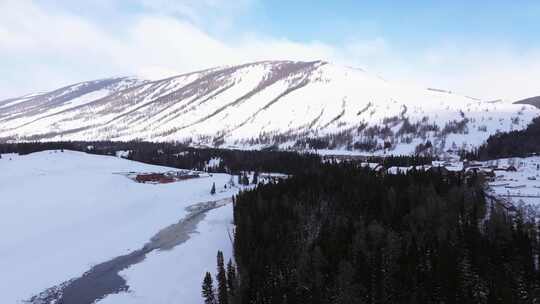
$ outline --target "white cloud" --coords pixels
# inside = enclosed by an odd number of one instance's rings
[[[236,0],[232,1],[220,0],[138,0],[139,3],[151,13],[156,13],[162,15],[180,17],[200,26],[212,27],[221,30],[231,27],[235,17],[247,11],[250,7],[254,5],[257,0]]]
[[[286,59],[293,60],[329,60],[339,64],[359,66],[381,75],[390,80],[418,83],[450,89],[466,94],[487,98],[514,98],[540,95],[540,88],[534,81],[540,78],[540,56],[538,52],[520,52],[510,47],[469,45],[462,47],[447,43],[413,54],[406,54],[381,37],[373,39],[352,39],[342,45],[330,45],[319,41],[299,42],[240,31],[237,36],[225,38],[211,35],[194,19],[203,18],[205,9],[227,10],[226,2],[221,0],[185,1],[150,1],[145,5],[153,5],[152,12],[123,19],[114,31],[107,25],[64,11],[60,11],[41,6],[29,0],[0,0],[0,72],[4,75],[0,80],[0,98],[48,89],[79,81],[102,77],[137,74],[155,78],[216,66],[234,64],[260,60]],[[252,0],[242,0],[240,6],[249,6]],[[174,14],[193,15],[187,18],[179,18]]]
[[[478,44],[474,46],[451,46],[446,45],[428,50],[421,55],[417,64],[423,68],[415,77],[425,83],[429,81],[435,85],[449,87],[461,93],[489,99],[501,99],[514,100],[540,95],[540,86],[537,81],[540,77],[540,49],[525,51],[499,44],[488,44],[482,45]]]

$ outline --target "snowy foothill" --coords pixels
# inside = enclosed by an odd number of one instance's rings
[[[0,248],[0,290],[4,303],[20,303],[50,287],[80,276],[94,265],[137,249],[144,245],[154,235],[164,227],[179,222],[188,212],[185,208],[196,203],[227,198],[237,193],[238,188],[224,187],[232,178],[227,174],[214,174],[167,184],[154,184],[138,183],[117,172],[170,172],[172,168],[144,164],[112,156],[102,156],[70,151],[45,151],[22,156],[5,153],[0,160],[0,237],[2,244]],[[209,265],[214,264],[216,249],[222,249],[230,256],[230,240],[223,238],[231,221],[231,207],[222,207],[209,213],[197,229],[199,234],[168,252],[151,253],[141,266],[125,270],[128,285],[134,286],[128,298],[136,300],[139,294],[144,297],[146,303],[167,303],[168,296],[180,295],[183,303],[189,303],[185,299],[199,300],[200,291],[192,287],[200,284],[200,278]],[[163,278],[153,271],[155,263],[159,264],[163,273]],[[152,298],[149,294],[153,287],[160,292],[159,298]],[[212,252],[197,254],[198,250],[206,246]],[[218,191],[214,196],[209,193],[214,182]],[[162,279],[161,288],[144,284],[157,284]],[[163,283],[181,277],[183,281]],[[148,275],[147,281],[143,282],[140,278]],[[176,264],[163,266],[168,261]]]

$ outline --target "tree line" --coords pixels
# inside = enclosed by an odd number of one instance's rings
[[[0,144],[0,153],[17,153],[23,155],[31,153],[49,150],[71,150],[102,155],[115,155],[116,151],[129,151],[127,159],[151,164],[203,171],[238,174],[243,171],[276,172],[288,174],[293,174],[311,167],[316,167],[321,161],[320,156],[313,154],[302,154],[297,152],[264,150],[260,151],[254,150],[235,150],[211,148],[194,148],[179,143],[163,142],[165,143],[137,141],[121,142],[117,141],[67,141],[63,142],[32,142],[5,144]],[[207,167],[208,161],[213,158],[222,159],[217,167]]]
[[[290,151],[258,150],[239,150],[208,148],[198,148],[190,147],[180,143],[169,142],[117,141],[65,141],[63,142],[48,142],[0,143],[0,153],[17,153],[22,155],[49,150],[70,150],[102,155],[115,155],[117,151],[128,151],[127,158],[135,161],[178,168],[221,173],[230,173],[244,177],[242,173],[246,171],[265,172],[277,172],[287,174],[293,174],[317,168],[321,162],[321,157],[315,154]],[[367,157],[356,160],[352,159],[347,162],[358,164],[364,161],[379,163],[387,167],[394,166],[407,166],[429,164],[436,158],[429,156],[390,156],[383,157]],[[206,166],[211,158],[217,158],[221,160],[218,166],[212,167]],[[242,184],[242,180],[237,183]]]
[[[525,130],[506,132],[497,134],[490,136],[485,144],[470,152],[466,152],[463,156],[469,159],[479,159],[484,160],[488,159],[512,157],[525,157],[534,154],[540,153],[540,117],[534,119],[530,125]]]

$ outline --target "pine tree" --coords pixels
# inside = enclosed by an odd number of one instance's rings
[[[520,270],[516,271],[514,275],[513,273],[514,279],[514,292],[517,304],[518,303],[530,303],[530,298],[526,280],[525,281],[524,275],[524,271]]]
[[[217,256],[217,275],[216,277],[218,285],[218,294],[217,292],[218,299],[218,303],[221,304],[228,304],[228,298],[227,283],[226,270],[225,272],[223,253],[220,251],[218,251]]]
[[[236,284],[236,270],[234,265],[233,264],[231,259],[229,259],[229,261],[227,265],[227,285],[230,297],[232,298],[235,296]]]
[[[204,303],[207,304],[217,304],[215,297],[213,284],[213,280],[211,274],[208,272],[206,272],[202,285],[202,296],[204,299]]]
[[[249,179],[246,173],[244,171],[242,179],[242,184],[245,185],[249,185]]]
[[[213,195],[217,192],[216,191],[215,183],[213,183],[210,193],[212,195]]]
[[[259,177],[259,173],[256,171],[255,171],[253,176],[252,183],[253,184],[257,185],[259,180],[258,175]]]

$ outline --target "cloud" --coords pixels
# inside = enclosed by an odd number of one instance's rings
[[[59,86],[90,79],[122,75],[140,75],[151,78],[161,78],[208,67],[236,64],[261,60],[328,60],[338,64],[362,67],[391,80],[450,89],[462,93],[489,99],[504,97],[512,99],[540,94],[540,87],[536,87],[535,80],[539,79],[539,53],[534,51],[523,52],[510,47],[472,44],[464,47],[450,43],[439,44],[427,49],[416,52],[404,52],[382,37],[367,39],[355,37],[339,45],[315,41],[300,42],[238,30],[233,36],[221,37],[210,33],[197,21],[209,17],[205,11],[213,8],[224,16],[234,16],[235,12],[227,13],[230,8],[224,0],[183,1],[149,1],[141,4],[150,9],[127,18],[121,18],[113,29],[110,23],[103,24],[93,19],[26,0],[1,0],[0,5],[0,71],[4,75],[0,80],[0,99],[39,90],[53,89]],[[246,10],[255,0],[241,0],[239,5]]]
[[[158,78],[210,67],[243,63],[252,61],[281,59],[304,60],[331,59],[336,51],[333,47],[318,42],[304,43],[245,34],[231,41],[215,38],[191,22],[168,16],[147,14],[138,16],[132,23],[122,25],[126,29],[113,33],[90,21],[65,12],[50,11],[30,1],[14,1],[9,0],[0,3],[0,59],[0,69],[10,71],[9,76],[0,80],[2,98],[14,94],[22,94],[28,91],[50,89],[62,85],[91,78],[125,74],[135,74],[153,78]],[[211,5],[218,5],[217,2],[207,1]]]
[[[139,4],[151,14],[163,15],[181,18],[199,26],[209,28],[215,31],[222,32],[232,28],[236,17],[248,11],[258,0],[237,0],[233,1],[219,0],[138,0]]]
[[[429,49],[422,53],[418,61],[418,65],[424,68],[415,77],[425,83],[429,81],[435,85],[449,87],[463,94],[477,96],[488,99],[498,99],[515,100],[540,95],[540,86],[537,81],[540,77],[540,49],[521,50],[511,46],[495,43],[491,44],[479,44],[472,46],[445,45]]]
[[[195,20],[202,19],[200,17],[211,12],[230,13],[246,9],[254,3],[254,0],[237,0],[233,1],[219,0],[175,0],[177,1],[169,0],[138,0],[142,6],[149,8],[160,13],[179,15],[190,18],[192,21]]]

